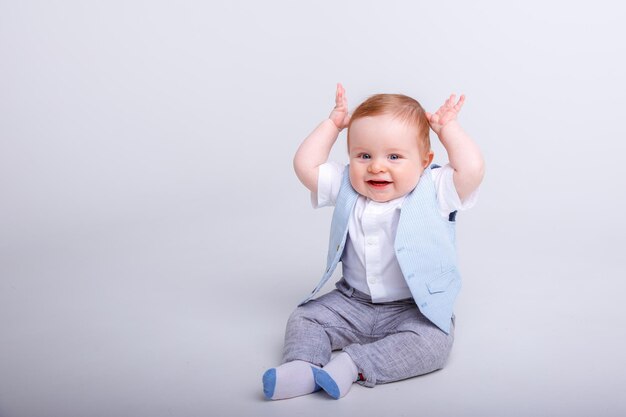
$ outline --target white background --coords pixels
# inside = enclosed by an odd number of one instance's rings
[[[209,2],[205,1],[0,1],[0,417],[75,416],[281,416],[308,415],[541,416],[613,416],[626,413],[626,351],[624,177],[625,11],[614,2],[487,1]],[[452,91],[468,95],[459,120],[483,150],[488,167],[478,206],[458,216],[458,247],[464,286],[456,308],[457,338],[447,367],[433,374],[370,389],[355,385],[348,396],[336,402],[320,394],[271,403],[262,398],[261,374],[279,363],[285,322],[290,312],[317,282],[324,266],[331,210],[311,210],[308,193],[292,172],[292,157],[300,142],[332,109],[336,82],[344,82],[351,108],[375,92],[403,93],[417,98],[427,110],[434,111]],[[341,161],[345,151],[343,133],[332,157]],[[435,143],[435,162],[446,163],[445,151]]]

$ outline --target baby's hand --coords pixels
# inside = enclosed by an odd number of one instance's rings
[[[437,135],[439,135],[442,128],[448,123],[456,119],[465,101],[465,96],[462,94],[455,105],[456,95],[452,94],[440,108],[433,114],[426,112],[426,116],[429,122],[430,126]]]
[[[335,125],[340,131],[344,128],[348,126],[350,119],[350,115],[348,111],[347,99],[345,95],[345,90],[342,85],[338,82],[336,92],[336,104],[329,116],[329,118]]]

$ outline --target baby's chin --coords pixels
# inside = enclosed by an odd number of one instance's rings
[[[379,193],[371,192],[368,190],[356,190],[359,194],[369,199],[378,203],[385,203],[397,199],[407,194],[391,193]]]

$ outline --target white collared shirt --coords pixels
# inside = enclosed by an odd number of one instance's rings
[[[380,203],[359,195],[348,224],[348,237],[342,257],[343,277],[352,287],[371,296],[373,302],[388,302],[412,297],[410,291],[403,276],[394,252],[394,242],[402,204],[406,196]],[[477,189],[461,203],[453,182],[453,168],[448,164],[431,170],[437,194],[437,199],[441,215],[446,219],[452,211],[469,209],[476,203],[478,193]],[[327,162],[319,167],[318,188],[317,196],[313,192],[311,196],[313,208],[334,206],[337,198],[346,166],[335,162]]]

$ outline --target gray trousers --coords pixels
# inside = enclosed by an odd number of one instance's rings
[[[304,360],[320,366],[326,365],[331,360],[331,350],[342,350],[350,355],[362,377],[359,383],[372,388],[376,384],[392,382],[428,373],[443,368],[452,347],[454,336],[454,316],[449,336],[421,314],[413,299],[374,304],[368,295],[352,288],[342,278],[336,285],[336,289],[297,308],[290,317],[287,324],[283,354],[283,363],[295,360]]]

